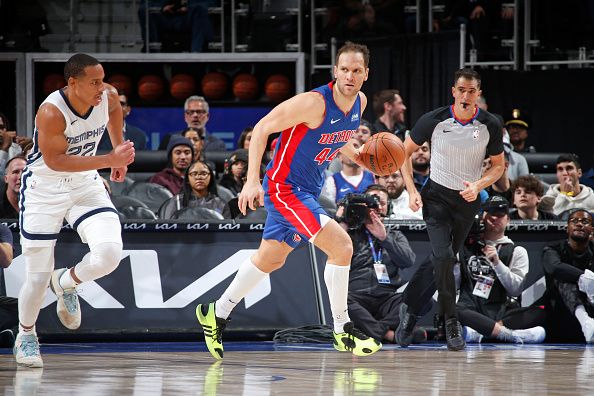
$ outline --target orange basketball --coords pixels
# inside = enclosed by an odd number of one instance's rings
[[[258,93],[258,82],[255,76],[251,74],[245,73],[240,73],[234,78],[233,83],[233,92],[236,97],[241,100],[248,100],[255,99]]]
[[[268,77],[265,83],[265,95],[273,101],[278,102],[282,101],[288,98],[290,95],[291,84],[289,80],[286,76],[280,74],[276,74]]]
[[[195,82],[194,78],[190,75],[186,74],[178,74],[173,76],[170,82],[170,92],[172,97],[179,100],[184,100],[190,96],[195,93]]]
[[[138,83],[138,94],[141,99],[148,101],[152,101],[157,99],[161,97],[164,91],[164,85],[162,80],[159,76],[153,75],[146,75],[141,78]]]
[[[399,170],[403,163],[405,158],[405,150],[404,145],[400,139],[395,135],[389,132],[381,132],[371,136],[364,146],[361,154],[364,165],[373,173],[379,176],[387,176]]]
[[[50,74],[45,77],[43,81],[43,91],[46,96],[53,92],[66,86],[66,82],[63,76],[59,74],[53,73],[55,74]]]
[[[114,74],[107,79],[107,82],[113,86],[119,91],[123,91],[126,96],[130,96],[132,93],[132,83],[131,79],[127,76],[122,74]]]
[[[227,77],[224,73],[220,72],[209,72],[202,77],[201,84],[202,92],[206,98],[215,100],[222,99],[225,95],[227,91],[228,87],[228,81]]]

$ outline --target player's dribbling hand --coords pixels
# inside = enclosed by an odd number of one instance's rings
[[[238,197],[238,203],[239,209],[244,216],[247,214],[247,210],[248,206],[251,210],[255,210],[259,206],[261,206],[264,200],[264,192],[261,185],[259,181],[253,182],[248,181],[243,187],[241,192]]]
[[[415,188],[414,191],[410,193],[409,194],[409,208],[414,212],[418,211],[423,205],[421,197],[419,193]]]
[[[109,155],[111,156],[111,168],[120,168],[128,165],[134,161],[135,153],[134,146],[133,142],[129,141],[125,141],[115,147]]]
[[[468,202],[472,202],[476,200],[479,193],[478,187],[473,183],[467,181],[462,182],[464,183],[465,189],[461,191],[460,190],[460,195]]]

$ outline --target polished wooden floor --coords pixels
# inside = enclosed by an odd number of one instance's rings
[[[370,357],[360,358],[337,352],[326,346],[307,344],[276,346],[270,343],[231,343],[226,346],[225,361],[215,362],[205,350],[203,344],[181,343],[172,347],[147,344],[143,347],[115,346],[108,348],[82,344],[43,348],[45,368],[41,369],[18,369],[8,350],[0,350],[0,395],[212,395],[387,395],[402,394],[435,395],[439,394],[466,395],[594,395],[594,348],[582,346],[549,345],[539,346],[517,346],[494,344],[470,346],[463,352],[451,352],[437,344],[415,346],[406,350],[391,346]]]

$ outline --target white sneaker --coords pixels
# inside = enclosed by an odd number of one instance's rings
[[[57,304],[56,308],[58,317],[61,323],[67,328],[71,330],[75,330],[79,328],[81,323],[81,312],[80,305],[76,288],[67,289],[63,289],[60,283],[60,276],[69,269],[64,268],[55,270],[52,273],[50,284],[50,289],[53,291],[57,298]]]
[[[518,330],[513,330],[512,334],[516,343],[529,344],[535,344],[542,343],[546,336],[546,332],[544,328],[540,326],[536,326],[531,328]]]
[[[20,332],[17,336],[13,350],[17,364],[21,366],[35,368],[39,368],[43,367],[43,362],[40,354],[39,343],[36,335],[32,334],[24,334]]]
[[[594,319],[590,317],[587,317],[585,323],[581,326],[583,334],[584,334],[585,341],[588,343],[594,343]]]
[[[483,335],[478,332],[472,328],[467,326],[463,327],[464,338],[467,343],[479,343],[482,341]]]

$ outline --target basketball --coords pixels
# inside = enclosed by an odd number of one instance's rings
[[[57,90],[62,88],[67,85],[65,80],[63,76],[59,74],[50,74],[45,77],[43,81],[43,91],[46,96]]]
[[[126,96],[130,96],[132,93],[132,83],[131,79],[127,76],[122,74],[114,74],[108,78],[107,82],[111,85],[115,87],[119,91],[123,91]]]
[[[282,101],[288,98],[290,95],[291,84],[289,80],[286,76],[280,74],[276,74],[268,77],[265,83],[265,93],[268,98],[273,101],[278,102]]]
[[[251,74],[245,73],[241,73],[236,76],[233,81],[233,92],[236,97],[241,100],[248,100],[255,99],[258,93],[258,82],[255,76]]]
[[[178,74],[173,76],[170,82],[170,93],[173,98],[180,100],[184,100],[190,96],[195,93],[195,82],[194,78],[190,75],[186,74]]]
[[[145,75],[139,80],[138,85],[138,94],[141,99],[148,101],[152,101],[157,99],[161,97],[164,91],[164,85],[162,80],[159,76],[153,75]]]
[[[373,173],[379,176],[387,176],[399,170],[403,163],[405,158],[405,150],[404,145],[398,137],[389,132],[381,132],[371,136],[364,146],[362,152],[362,159],[366,168],[367,168]]]
[[[224,73],[220,72],[209,72],[202,77],[201,84],[202,92],[206,98],[215,100],[222,99],[227,92],[228,86],[228,81],[227,77]]]

